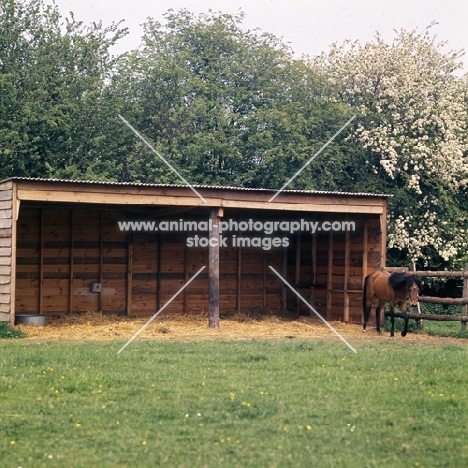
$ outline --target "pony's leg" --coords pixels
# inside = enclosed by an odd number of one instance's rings
[[[367,303],[366,306],[364,308],[364,315],[363,326],[363,330],[366,331],[367,322],[368,322],[370,315],[371,310],[371,306],[367,306]]]
[[[408,312],[404,303],[401,309],[404,314],[404,328],[402,332],[401,331],[401,336],[404,337],[407,335],[409,318]]]
[[[368,291],[368,280],[369,278],[367,277],[364,282],[363,289],[362,303],[363,309],[363,331],[366,331],[367,322],[368,322],[371,310],[372,302],[371,298],[367,297],[369,296]]]
[[[390,337],[394,337],[394,318],[395,320],[394,313],[394,305],[392,304],[390,304],[391,323],[391,326]]]
[[[376,328],[378,333],[381,334],[381,311],[384,304],[384,303],[382,304],[379,300],[379,302],[376,308]]]

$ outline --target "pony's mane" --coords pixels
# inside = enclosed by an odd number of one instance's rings
[[[389,283],[393,290],[395,291],[402,288],[406,286],[407,290],[414,282],[421,290],[422,286],[421,280],[417,277],[411,276],[404,272],[396,272],[392,273],[389,279]]]

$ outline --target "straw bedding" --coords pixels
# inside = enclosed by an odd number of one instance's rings
[[[290,317],[283,317],[255,310],[247,313],[222,313],[219,329],[209,329],[207,315],[194,314],[157,316],[138,337],[139,340],[195,341],[204,340],[259,340],[263,339],[284,340],[321,340],[342,342],[325,324],[314,317],[301,317],[294,319]],[[47,316],[46,327],[19,325],[18,327],[27,334],[26,340],[42,340],[46,341],[57,340],[119,340],[124,341],[128,340],[143,327],[150,317],[131,317],[102,314],[98,312],[90,311],[84,313],[76,313],[58,316]],[[345,339],[351,343],[359,341],[389,341],[388,333],[378,334],[372,329],[365,333],[360,325],[337,322],[330,322],[331,326]],[[399,334],[391,341],[410,344],[415,343],[436,343],[453,342],[454,339],[427,336],[423,334],[412,334],[403,339]],[[454,340],[461,344],[466,340]]]

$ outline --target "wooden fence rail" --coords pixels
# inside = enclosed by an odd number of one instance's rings
[[[431,303],[447,305],[462,305],[462,312],[460,316],[452,315],[443,315],[419,313],[409,313],[409,317],[421,321],[422,319],[426,320],[443,321],[460,321],[462,331],[466,330],[466,324],[468,320],[468,263],[466,263],[464,271],[410,271],[410,269],[405,267],[389,267],[385,269],[390,272],[403,271],[412,276],[417,276],[421,278],[430,277],[440,277],[463,278],[463,298],[445,298],[425,296],[419,296],[419,302],[424,303]],[[395,317],[403,317],[403,314],[399,313],[395,313]],[[386,311],[384,315],[389,316],[390,312]]]
[[[426,303],[430,303],[448,305],[464,305],[468,304],[468,299],[467,297],[457,298],[446,298],[426,296],[420,296],[419,298],[419,302]]]
[[[386,267],[385,270],[392,273],[395,272],[406,272],[409,276],[428,277],[451,277],[468,278],[468,270],[462,271],[444,271],[446,270],[440,271],[412,271],[407,267]]]
[[[412,276],[425,277],[451,277],[464,278],[468,278],[468,271],[407,271],[408,275]]]
[[[453,315],[445,315],[418,313],[408,313],[409,318],[417,320],[425,319],[423,320],[444,321],[455,321],[464,323],[468,322],[468,317]],[[395,312],[394,315],[396,317],[404,318],[404,314],[400,312]],[[391,316],[390,311],[385,311],[385,316]]]

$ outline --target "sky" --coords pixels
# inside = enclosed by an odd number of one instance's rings
[[[265,32],[271,33],[289,43],[295,53],[299,56],[303,54],[314,56],[328,50],[330,44],[348,39],[363,42],[372,41],[378,31],[386,41],[391,42],[395,34],[394,30],[402,29],[423,31],[429,24],[435,21],[439,24],[431,30],[437,35],[437,42],[447,41],[446,51],[464,49],[468,53],[468,0],[462,0],[299,0],[55,0],[62,14],[67,15],[69,11],[73,11],[75,18],[86,23],[102,21],[104,25],[124,20],[123,26],[129,28],[130,34],[120,42],[113,53],[120,53],[138,47],[142,33],[141,25],[149,17],[163,21],[163,14],[170,9],[177,10],[185,8],[195,13],[207,12],[211,10],[226,13],[236,13],[241,9],[246,15],[243,25],[245,29],[259,28]],[[468,55],[462,59],[464,72],[468,72]]]

